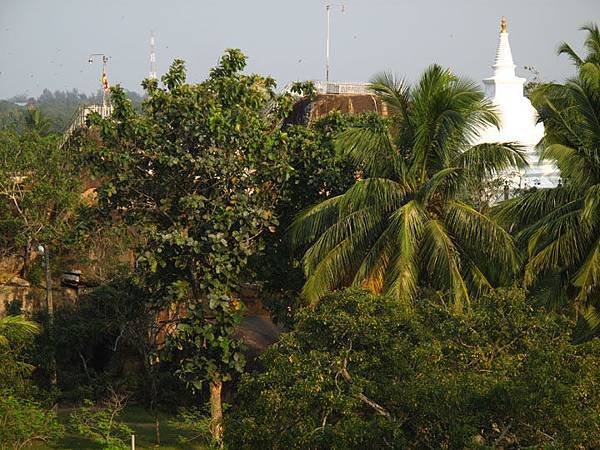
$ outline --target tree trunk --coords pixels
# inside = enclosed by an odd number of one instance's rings
[[[160,424],[159,420],[158,413],[155,413],[155,432],[156,444],[159,448],[161,444],[160,431]]]
[[[23,258],[23,264],[20,275],[20,278],[27,279],[28,274],[29,270],[29,266],[31,255],[31,241],[29,238],[25,246]]]
[[[211,418],[210,431],[213,438],[216,442],[221,443],[223,434],[223,426],[222,421],[223,417],[222,406],[222,398],[221,394],[222,390],[222,380],[214,380],[210,382],[210,400]]]
[[[160,430],[160,425],[158,413],[157,408],[157,386],[155,368],[151,365],[148,364],[148,358],[146,358],[146,362],[148,366],[151,379],[151,411],[153,412],[155,419],[155,430],[156,446],[160,447],[161,443]]]

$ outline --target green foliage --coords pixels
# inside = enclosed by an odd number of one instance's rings
[[[177,416],[170,420],[170,423],[186,433],[186,435],[179,435],[179,442],[183,445],[190,445],[191,442],[201,443],[207,446],[215,444],[212,440],[210,432],[211,418],[209,413],[204,409],[193,407],[188,408],[181,408],[178,412]]]
[[[95,399],[103,398],[111,386],[118,386],[129,391],[137,402],[153,410],[159,402],[164,410],[187,403],[190,398],[182,382],[172,374],[173,368],[166,362],[157,360],[158,334],[161,330],[156,317],[157,312],[148,305],[146,294],[128,278],[120,278],[93,289],[81,296],[76,304],[63,304],[55,309],[53,332],[45,314],[40,313],[35,316],[43,325],[43,332],[35,339],[35,346],[28,351],[31,360],[36,366],[36,379],[48,379],[52,361],[48,358],[53,347],[60,349],[56,355],[57,378],[61,401],[75,404],[86,398]]]
[[[597,26],[590,25],[583,28],[589,32],[586,42],[587,56],[580,58],[564,43],[558,53],[567,53],[575,60],[578,71],[577,76],[563,84],[542,84],[533,91],[532,99],[545,125],[546,135],[543,141],[542,157],[554,161],[560,170],[565,184],[556,188],[531,192],[501,204],[496,208],[495,215],[506,227],[518,231],[517,239],[529,256],[525,269],[525,284],[536,289],[542,302],[558,308],[573,307],[594,329],[600,321],[597,309],[600,305],[600,71],[600,36]]]
[[[82,436],[92,440],[106,449],[116,450],[129,448],[128,443],[133,430],[119,420],[119,416],[125,405],[124,399],[117,394],[113,392],[112,397],[102,405],[94,405],[93,401],[87,400],[84,402],[84,406],[73,412],[70,417],[70,425],[72,429]]]
[[[600,64],[600,31],[595,23],[589,23],[580,28],[583,31],[587,31],[588,35],[585,41],[584,46],[587,51],[587,55],[583,58],[575,52],[569,44],[562,42],[558,49],[558,55],[565,54],[571,59],[575,66],[579,68],[586,63],[590,63],[598,65]]]
[[[26,112],[24,117],[26,128],[31,131],[37,133],[41,135],[45,135],[49,134],[51,125],[51,121],[45,116],[36,108],[28,108],[27,112]]]
[[[375,114],[353,115],[345,115],[338,112],[332,112],[310,126],[291,125],[285,128],[287,157],[292,170],[288,179],[281,188],[276,210],[280,226],[265,238],[268,251],[253,260],[252,268],[256,271],[258,279],[264,282],[263,298],[266,304],[280,323],[290,324],[295,310],[302,304],[297,294],[305,281],[297,255],[290,248],[288,240],[288,229],[295,215],[305,208],[345,192],[355,181],[355,168],[348,158],[335,149],[334,140],[337,134],[349,128],[380,120]]]
[[[365,178],[359,180],[343,194],[332,197],[302,212],[292,225],[292,240],[296,246],[310,245],[303,258],[304,271],[308,277],[302,292],[314,305],[329,291],[352,284],[391,294],[407,305],[413,301],[419,285],[447,291],[451,302],[458,311],[467,306],[471,299],[512,275],[519,267],[518,254],[509,234],[462,199],[474,180],[489,177],[512,166],[522,166],[526,163],[517,148],[508,144],[485,144],[470,146],[473,138],[482,126],[497,123],[491,104],[472,82],[455,77],[450,71],[434,65],[425,71],[418,83],[412,88],[388,74],[377,76],[370,86],[388,105],[391,117],[387,120],[372,120],[342,132],[337,138],[337,146],[353,161],[365,170]]]
[[[64,431],[53,412],[44,410],[39,404],[31,400],[21,398],[14,395],[10,390],[0,389],[0,449],[5,450],[11,449],[16,450],[26,447],[36,442],[42,441],[47,442],[58,438],[63,435]]]
[[[22,254],[24,249],[26,263],[32,241],[37,241],[54,248],[60,244],[60,239],[68,229],[73,218],[73,212],[79,201],[77,169],[70,157],[58,147],[57,139],[53,136],[41,136],[35,132],[25,132],[20,134],[10,131],[0,131],[0,159],[2,163],[0,170],[0,245],[3,252],[10,254]]]
[[[44,334],[38,339],[36,353],[41,370],[47,370],[49,361],[44,358],[48,353],[48,345],[61,349],[56,357],[59,386],[63,398],[72,401],[81,401],[83,396],[97,398],[104,395],[107,384],[110,384],[112,376],[120,367],[119,358],[127,352],[127,342],[129,334],[136,325],[136,316],[143,317],[143,307],[139,306],[143,300],[134,286],[124,280],[117,280],[95,289],[88,294],[81,297],[77,305],[65,304],[56,309],[54,317],[54,331],[50,332],[48,324]],[[137,359],[135,352],[131,352],[128,356],[134,363]],[[53,335],[53,342],[48,341]]]
[[[167,354],[176,364],[178,374],[196,392],[208,381],[218,383],[229,379],[245,365],[238,341],[233,338],[235,325],[241,321],[241,306],[235,299],[235,292],[249,277],[245,271],[249,258],[263,248],[262,233],[278,225],[274,210],[279,186],[288,178],[288,165],[283,150],[287,137],[278,127],[289,105],[289,95],[278,99],[273,90],[275,84],[272,79],[242,73],[247,58],[238,50],[228,50],[204,82],[195,85],[187,84],[184,62],[177,59],[162,79],[162,88],[155,79],[143,82],[147,95],[140,113],[136,113],[120,87],[111,90],[114,114],[104,121],[97,116],[90,118],[90,125],[99,129],[104,145],[93,155],[98,172],[105,181],[98,191],[99,204],[104,211],[119,214],[143,239],[138,249],[138,280],[154,305],[171,313],[176,326],[168,328]]]
[[[0,319],[0,390],[11,389],[12,392],[23,396],[29,396],[32,391],[32,387],[29,377],[34,367],[29,362],[27,356],[27,350],[33,341],[34,336],[39,332],[39,328],[37,324],[21,316],[6,316]]]
[[[17,342],[25,340],[39,332],[39,328],[37,324],[29,320],[22,316],[12,316],[11,315],[0,318],[0,348],[5,348],[9,346],[16,346]]]
[[[577,347],[570,342],[569,331],[572,323],[563,317],[532,308],[518,288],[491,292],[474,301],[468,313],[457,315],[435,295],[416,304],[414,313],[408,312],[393,298],[352,290],[332,293],[313,310],[306,310],[299,314],[296,328],[262,356],[264,368],[260,373],[244,375],[239,390],[237,406],[229,417],[226,428],[226,443],[233,448],[499,448],[593,448],[600,445],[600,343],[593,341]]]
[[[20,449],[36,441],[47,441],[60,437],[63,431],[54,413],[47,411],[37,399],[42,396],[32,381],[31,374],[35,367],[30,362],[29,353],[34,337],[40,332],[38,324],[22,316],[5,316],[0,319],[0,449]]]

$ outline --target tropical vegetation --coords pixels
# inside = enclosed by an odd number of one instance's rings
[[[560,187],[530,192],[500,204],[495,208],[494,218],[516,233],[515,238],[526,251],[527,259],[524,271],[524,283],[535,290],[544,303],[560,308],[573,307],[594,329],[600,322],[598,311],[600,298],[600,32],[595,24],[582,28],[589,33],[585,43],[588,54],[581,58],[566,44],[561,45],[559,52],[569,55],[575,62],[577,75],[563,84],[552,83],[539,85],[531,97],[547,130],[541,145],[542,157],[555,162],[564,178]]]
[[[145,79],[143,101],[116,85],[109,91],[114,113],[109,117],[89,116],[86,125],[65,139],[57,132],[61,119],[42,104],[74,109],[83,95],[44,92],[43,100],[26,99],[29,107],[0,102],[0,344],[0,448],[127,448],[133,432],[140,448],[600,448],[600,350],[597,331],[600,320],[600,34],[596,25],[587,25],[584,56],[565,43],[558,49],[575,62],[575,76],[563,83],[533,83],[526,89],[547,130],[539,151],[558,165],[564,178],[557,188],[522,191],[514,198],[492,205],[484,191],[497,187],[499,175],[526,165],[520,148],[512,143],[473,145],[481,128],[498,123],[493,106],[474,83],[432,64],[413,85],[386,73],[374,77],[370,87],[388,115],[330,113],[310,123],[295,123],[297,107],[315,100],[313,83],[297,83],[290,93],[276,94],[274,79],[246,72],[246,57],[238,50],[228,49],[203,82],[189,83],[183,61],[176,60],[160,80]]]
[[[260,373],[244,375],[239,386],[238,404],[226,423],[226,440],[231,448],[324,448],[347,449],[374,448],[596,448],[600,443],[600,348],[597,339],[582,345],[571,344],[570,331],[573,324],[564,316],[533,308],[527,301],[523,290],[514,288],[489,292],[472,302],[470,314],[456,315],[452,306],[441,303],[437,298],[420,299],[412,312],[400,305],[395,297],[378,295],[359,290],[339,291],[328,295],[313,309],[306,309],[298,315],[298,325],[260,358],[264,368]]]
[[[519,271],[519,256],[510,234],[464,199],[464,195],[473,179],[489,176],[513,166],[523,167],[525,162],[517,147],[509,144],[471,144],[482,126],[498,123],[491,104],[472,82],[457,77],[448,70],[434,65],[427,69],[413,88],[385,73],[372,80],[371,88],[383,98],[391,112],[391,117],[347,130],[338,135],[337,145],[365,170],[365,175],[343,194],[331,198],[300,213],[292,228],[292,238],[297,246],[310,245],[302,260],[307,280],[302,292],[313,305],[328,292],[346,285],[369,287],[375,291],[388,293],[407,305],[414,300],[419,287],[427,286],[448,292],[448,300],[459,311],[468,305],[473,297]]]

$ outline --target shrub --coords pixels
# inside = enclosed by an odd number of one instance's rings
[[[3,390],[0,393],[0,447],[2,450],[9,449],[20,449],[31,444],[36,441],[48,441],[61,437],[64,431],[53,412],[43,409],[39,404],[34,401],[16,397],[11,391]]]
[[[126,395],[120,394],[112,391],[108,399],[101,405],[95,405],[90,400],[86,400],[83,407],[72,413],[70,419],[71,427],[79,434],[92,440],[106,449],[125,449],[129,448],[127,443],[133,431],[133,430],[119,420],[119,416],[126,404]]]
[[[188,446],[193,442],[201,443],[208,448],[219,447],[218,442],[213,440],[210,431],[211,421],[209,405],[205,408],[190,407],[188,408],[180,408],[176,417],[170,421],[171,425],[189,433],[185,436],[179,435],[178,440],[181,445]],[[229,405],[223,404],[224,407]]]

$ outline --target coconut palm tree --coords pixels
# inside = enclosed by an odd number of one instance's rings
[[[558,54],[565,54],[572,60],[575,65],[579,68],[586,63],[593,63],[597,65],[600,64],[600,31],[597,25],[593,23],[589,23],[580,28],[583,31],[587,31],[588,35],[584,43],[584,48],[588,51],[587,55],[583,58],[575,52],[569,44],[564,42],[559,45]]]
[[[519,258],[510,235],[490,219],[465,201],[465,191],[472,180],[491,176],[512,166],[524,167],[526,163],[519,150],[511,144],[493,144],[471,145],[481,127],[498,123],[491,104],[472,82],[454,76],[449,70],[433,65],[425,71],[414,88],[386,73],[373,78],[371,87],[388,105],[389,117],[384,120],[375,118],[367,126],[350,129],[340,134],[336,144],[364,169],[367,178],[359,180],[344,194],[331,198],[300,213],[291,227],[292,243],[299,247],[309,245],[302,261],[307,279],[302,293],[314,304],[327,292],[346,285],[357,285],[393,295],[409,306],[420,285],[427,285],[447,293],[458,311],[469,303],[470,297],[490,288],[501,276],[518,268]]]
[[[584,59],[575,54],[567,44],[561,44],[558,53],[567,53],[573,60],[578,70],[577,76],[563,84],[549,84],[541,85],[533,91],[532,100],[545,124],[546,135],[542,143],[542,157],[555,161],[564,180],[564,185],[555,188],[532,192],[500,204],[494,211],[495,217],[506,226],[518,230],[517,239],[528,251],[528,261],[525,267],[525,284],[537,288],[545,300],[557,307],[572,305],[595,327],[599,322],[600,316],[596,308],[600,307],[600,34],[597,25],[587,25],[583,29],[589,33],[585,43],[589,53]]]

